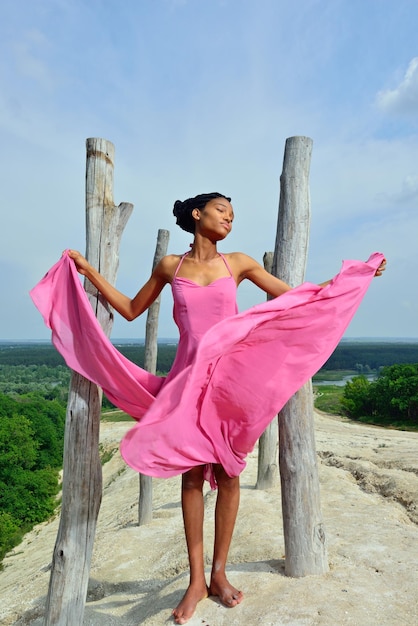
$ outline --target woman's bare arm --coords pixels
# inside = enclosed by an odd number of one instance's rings
[[[238,284],[244,279],[248,279],[271,296],[276,297],[281,295],[292,288],[283,281],[275,277],[264,269],[259,263],[252,258],[242,253],[233,253],[227,256],[234,273]],[[376,271],[375,276],[381,276],[386,268],[386,260],[384,260]],[[332,281],[329,280],[319,284],[320,287],[325,287]]]
[[[169,257],[164,257],[156,267],[148,280],[133,298],[128,297],[118,290],[112,285],[77,251],[69,249],[68,254],[74,261],[77,269],[79,273],[87,277],[114,309],[130,322],[143,313],[155,300],[161,292],[164,286],[171,280],[174,261]]]
[[[382,275],[386,268],[386,263],[387,265],[386,259],[384,259],[378,268],[375,273],[375,277],[378,277]],[[319,284],[320,287],[324,287],[330,284],[331,280],[329,280]]]

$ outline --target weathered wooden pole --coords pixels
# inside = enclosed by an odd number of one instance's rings
[[[276,417],[269,425],[260,437],[258,444],[258,468],[256,485],[256,489],[267,489],[275,486],[278,478],[278,420]],[[271,273],[273,264],[273,252],[266,252],[263,258],[264,266],[267,271]]]
[[[144,368],[151,373],[156,374],[158,346],[158,322],[161,298],[158,296],[148,309],[146,325],[145,342]],[[143,525],[152,522],[152,498],[153,494],[152,485],[152,477],[139,474],[139,492],[138,515],[138,524]],[[162,229],[158,230],[157,240],[152,269],[154,269],[161,259],[166,255],[169,239],[169,231]]]
[[[280,469],[285,549],[285,575],[297,577],[313,574],[321,574],[328,571],[326,540],[320,505],[320,493],[314,433],[313,402],[312,386],[310,381],[292,397],[279,414],[279,465]],[[306,267],[310,225],[310,208],[309,175],[313,140],[305,137],[290,137],[286,142],[282,174],[280,180],[280,199],[275,251],[272,273],[292,286],[303,283]]]
[[[96,525],[102,497],[102,473],[99,455],[99,436],[101,401],[101,393],[96,386],[74,372],[70,387],[65,428],[63,470],[62,504],[59,528],[53,554],[52,567],[44,621],[45,626],[81,626],[83,618]],[[86,181],[86,257],[111,283],[115,282],[118,266],[118,257],[121,235],[133,208],[132,204],[124,203],[114,207],[113,193],[114,145],[103,139],[88,139],[86,143],[87,152]],[[89,281],[85,281],[85,288],[96,315],[105,332],[109,337],[113,322],[113,315],[108,305]]]

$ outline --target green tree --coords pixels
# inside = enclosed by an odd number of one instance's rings
[[[365,416],[375,417],[386,422],[391,421],[414,425],[418,425],[418,364],[396,364],[382,368],[377,379],[370,383],[362,376],[355,378],[346,384],[342,401],[343,406],[351,417],[357,418]]]
[[[38,444],[38,454],[36,462],[36,468],[44,468],[50,466],[57,467],[62,464],[63,444],[63,438],[65,423],[65,408],[56,400],[46,400],[35,393],[22,396],[19,408],[30,421],[34,432],[34,436]]]
[[[13,476],[17,469],[30,470],[36,462],[38,448],[39,444],[34,438],[34,430],[29,419],[23,416],[13,414],[11,415],[2,415],[0,421],[0,480],[6,482],[9,480],[13,480]]]
[[[47,401],[35,393],[18,399],[0,394],[0,558],[20,540],[21,535],[34,525],[48,518],[54,511],[56,504],[55,497],[58,491],[58,471],[62,464],[62,456],[65,409],[58,401]]]
[[[59,401],[55,400],[48,401],[36,393],[23,395],[18,399],[0,394],[0,466],[3,462],[1,458],[5,452],[4,446],[8,446],[7,451],[8,455],[20,453],[15,448],[21,445],[20,441],[22,437],[22,444],[26,450],[28,437],[36,448],[35,460],[32,455],[27,451],[29,461],[35,462],[30,466],[34,469],[41,469],[47,467],[60,467],[62,463],[63,443],[65,420],[65,409]],[[5,428],[10,438],[9,442],[4,432]],[[25,428],[29,428],[30,432],[27,432]],[[18,433],[21,428],[23,433]],[[14,422],[8,422],[11,418]]]
[[[58,488],[58,470],[49,469],[45,469],[28,472],[20,468],[16,468],[13,474],[13,479],[6,484],[0,480],[0,510],[12,514],[15,519],[17,519],[22,526],[31,526],[44,520],[52,514],[56,504],[54,496],[56,495]]]
[[[9,512],[0,511],[0,561],[9,550],[13,548],[20,539],[21,535],[18,522]]]
[[[371,384],[365,376],[361,375],[355,377],[345,385],[343,397],[341,401],[342,406],[351,417],[356,418],[366,415],[371,411],[370,397],[370,386]]]

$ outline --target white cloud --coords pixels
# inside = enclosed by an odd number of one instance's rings
[[[418,57],[414,57],[410,62],[404,77],[396,88],[380,91],[377,96],[377,102],[381,109],[390,113],[401,114],[411,114],[418,113]]]

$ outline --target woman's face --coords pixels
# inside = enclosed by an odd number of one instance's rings
[[[210,200],[206,205],[203,210],[195,209],[193,212],[193,216],[196,221],[196,233],[199,232],[202,234],[211,234],[216,236],[216,240],[224,239],[231,232],[234,215],[232,206],[227,199],[222,197]]]

